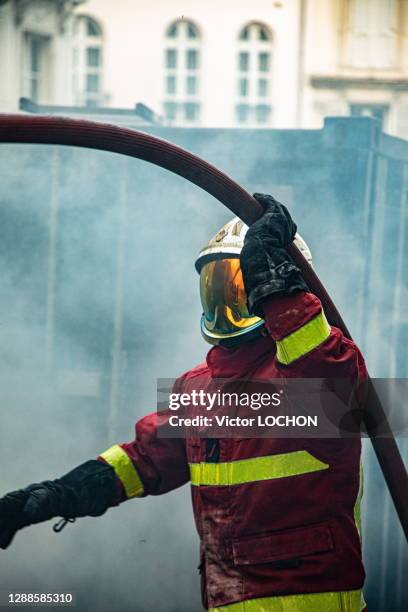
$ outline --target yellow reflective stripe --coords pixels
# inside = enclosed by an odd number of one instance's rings
[[[321,344],[330,336],[331,330],[330,326],[323,312],[322,312],[299,329],[282,339],[276,342],[277,348],[277,360],[282,364],[287,365],[298,359],[312,350]]]
[[[137,472],[137,471],[127,453],[118,445],[114,445],[106,451],[100,455],[115,471],[116,475],[120,480],[125,490],[127,498],[131,498],[141,496],[144,491],[143,485]]]
[[[190,476],[192,485],[199,486],[226,486],[294,476],[328,469],[329,465],[318,460],[305,450],[292,452],[221,463],[190,463]]]
[[[354,519],[361,541],[361,501],[363,493],[363,466],[360,460],[360,469],[359,488],[354,507],[353,509]]]
[[[209,609],[209,612],[361,612],[364,608],[361,589],[352,591],[318,593],[280,596],[254,599],[219,607]]]
[[[364,487],[364,480],[363,465],[361,459],[360,461],[359,488],[355,504],[353,509],[354,519],[356,526],[360,539],[360,544],[362,540],[362,535],[361,531],[362,527],[361,518],[361,503]],[[361,592],[361,602],[362,600],[361,609],[363,609],[366,607],[366,601],[365,603],[363,592]]]

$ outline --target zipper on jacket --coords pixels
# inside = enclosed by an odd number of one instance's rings
[[[207,438],[205,440],[205,444],[204,461],[210,463],[218,463],[220,458],[220,444],[218,439]]]

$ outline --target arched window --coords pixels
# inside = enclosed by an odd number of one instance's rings
[[[238,73],[237,86],[236,119],[238,124],[257,126],[270,125],[271,121],[272,109],[270,101],[272,84],[271,82],[273,55],[273,40],[271,31],[265,24],[253,22],[248,24],[240,31],[238,39],[237,69]]]
[[[75,104],[91,107],[102,106],[104,101],[103,90],[103,33],[99,24],[93,19],[87,16],[78,16],[75,22],[74,28],[73,69],[73,84]]]
[[[201,56],[200,58],[201,37],[198,28],[190,21],[182,19],[172,23],[166,30],[164,58],[165,75],[164,82],[164,112],[167,119],[171,124],[185,125],[198,124],[200,119],[199,79]]]
[[[397,59],[398,14],[399,0],[348,0],[347,48],[347,64],[357,68],[370,68],[385,69],[394,67]]]

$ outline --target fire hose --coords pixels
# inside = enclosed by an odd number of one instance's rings
[[[212,195],[246,223],[250,225],[262,215],[264,211],[260,205],[245,189],[219,170],[199,157],[171,143],[148,134],[129,129],[108,124],[68,118],[45,116],[0,115],[0,142],[11,143],[66,145],[96,149],[122,154],[144,160],[166,169],[190,181]],[[406,469],[380,400],[369,378],[368,389],[363,412],[363,422],[370,438],[405,534],[408,540],[408,477]],[[346,337],[351,339],[351,335],[331,298],[315,273],[293,243],[287,250],[302,272],[304,278],[310,289],[321,301],[327,318],[332,325],[340,329]],[[381,423],[381,437],[376,435],[376,427]]]

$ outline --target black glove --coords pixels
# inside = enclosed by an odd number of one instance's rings
[[[265,208],[265,214],[250,227],[246,235],[243,248],[240,257],[243,276],[246,291],[249,312],[263,318],[262,302],[265,297],[275,294],[285,295],[300,290],[308,291],[308,288],[302,277],[299,269],[294,263],[286,250],[293,240],[295,236],[297,228],[286,207],[269,195],[255,193],[254,198]]]
[[[47,481],[37,484],[33,484],[24,489],[12,492],[0,499],[0,548],[5,549],[9,546],[16,532],[26,526],[42,522],[54,517],[60,516],[68,520],[84,516],[98,516],[104,513],[112,504],[115,496],[116,486],[116,476],[112,467],[98,460],[90,460],[70,472],[61,478],[54,481]]]

